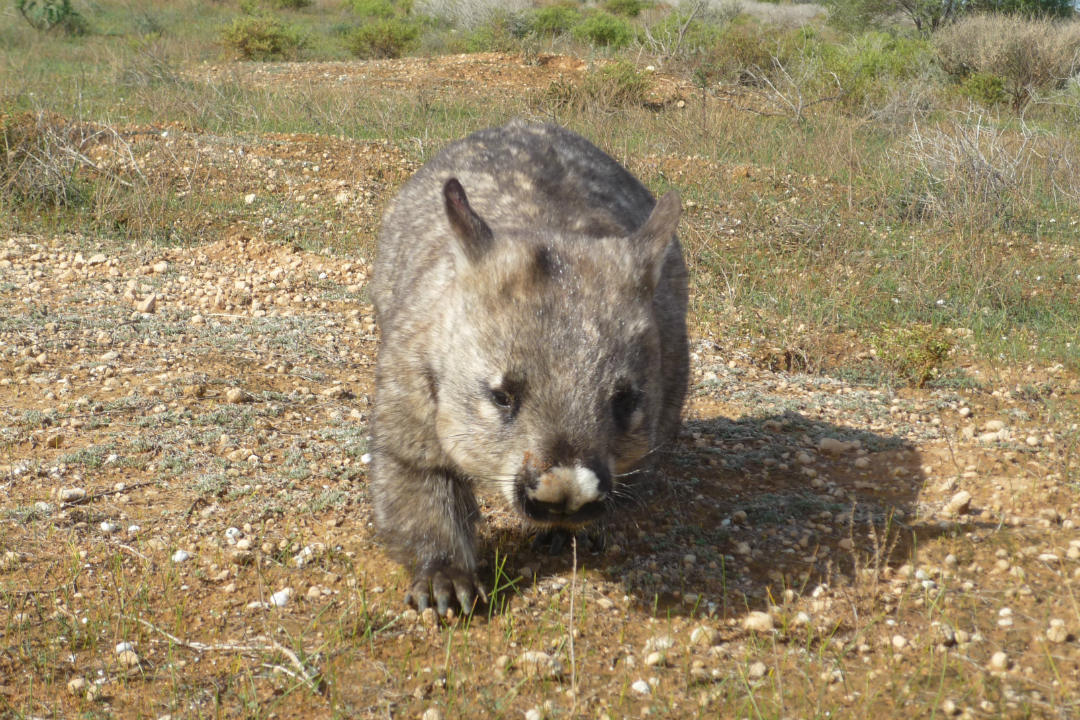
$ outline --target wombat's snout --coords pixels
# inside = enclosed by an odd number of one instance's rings
[[[522,503],[525,513],[535,520],[557,523],[579,523],[595,518],[604,512],[604,502],[611,490],[612,484],[610,469],[603,463],[589,463],[584,465],[580,464],[556,466],[531,477],[526,476],[522,484]]]

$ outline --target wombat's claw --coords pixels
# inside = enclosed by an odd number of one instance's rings
[[[433,599],[438,616],[446,617],[454,600],[464,615],[472,612],[478,600],[486,604],[488,600],[486,592],[473,573],[448,566],[441,565],[434,567],[426,568],[417,573],[405,598],[406,603],[414,605],[420,613],[430,607]]]

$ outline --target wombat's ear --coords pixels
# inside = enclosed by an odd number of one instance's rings
[[[678,191],[673,189],[668,192],[658,200],[650,215],[643,225],[631,235],[630,240],[640,251],[644,260],[645,280],[651,290],[655,288],[659,280],[667,249],[676,233],[681,212],[681,200]]]
[[[452,177],[445,183],[443,192],[447,217],[453,230],[459,241],[459,246],[470,262],[476,262],[492,247],[493,235],[488,225],[470,206],[463,187],[457,179]]]

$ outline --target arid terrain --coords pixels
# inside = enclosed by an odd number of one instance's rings
[[[378,332],[367,292],[380,213],[392,193],[443,140],[420,136],[411,150],[368,125],[365,136],[255,132],[223,136],[191,123],[149,124],[114,117],[109,133],[88,125],[81,152],[103,174],[164,188],[185,209],[175,231],[134,243],[66,229],[0,237],[0,713],[16,717],[508,717],[1074,717],[1080,714],[1080,512],[1077,505],[1080,378],[1061,363],[990,361],[968,348],[962,328],[951,332],[953,364],[968,381],[949,386],[860,381],[828,370],[875,355],[866,339],[839,330],[813,339],[814,367],[805,362],[797,318],[777,339],[748,329],[699,260],[711,244],[757,230],[734,220],[753,196],[782,192],[788,219],[808,202],[849,195],[851,187],[785,169],[669,153],[660,141],[651,153],[612,152],[641,176],[689,190],[683,236],[693,269],[692,387],[682,434],[622,513],[593,534],[605,544],[552,557],[533,549],[531,534],[495,504],[482,531],[492,603],[447,623],[403,606],[407,575],[384,556],[374,539],[366,464]],[[410,95],[448,110],[441,98],[527,109],[537,96],[586,72],[578,59],[489,54],[365,62],[196,65],[183,70],[190,83],[231,83],[255,92],[317,92],[335,86],[343,108],[352,86]],[[650,90],[650,112],[694,112],[694,84],[660,73]],[[706,175],[739,185],[722,206],[694,197],[694,177]],[[761,232],[793,224],[762,217]],[[729,101],[715,104],[714,112],[741,112]]]

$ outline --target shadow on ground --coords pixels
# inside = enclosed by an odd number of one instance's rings
[[[819,584],[853,583],[858,569],[880,569],[905,562],[916,533],[939,533],[938,527],[911,527],[924,480],[921,457],[907,439],[819,421],[792,411],[778,414],[733,420],[720,417],[687,422],[679,442],[665,455],[652,478],[636,484],[633,501],[603,529],[604,547],[597,551],[579,544],[578,566],[599,571],[606,579],[619,583],[639,605],[667,615],[743,613],[776,602],[787,588],[807,593]],[[527,537],[500,536],[500,557],[510,557],[504,575],[534,574],[520,579],[518,589],[571,568],[572,558],[567,550],[555,558],[530,545]]]

